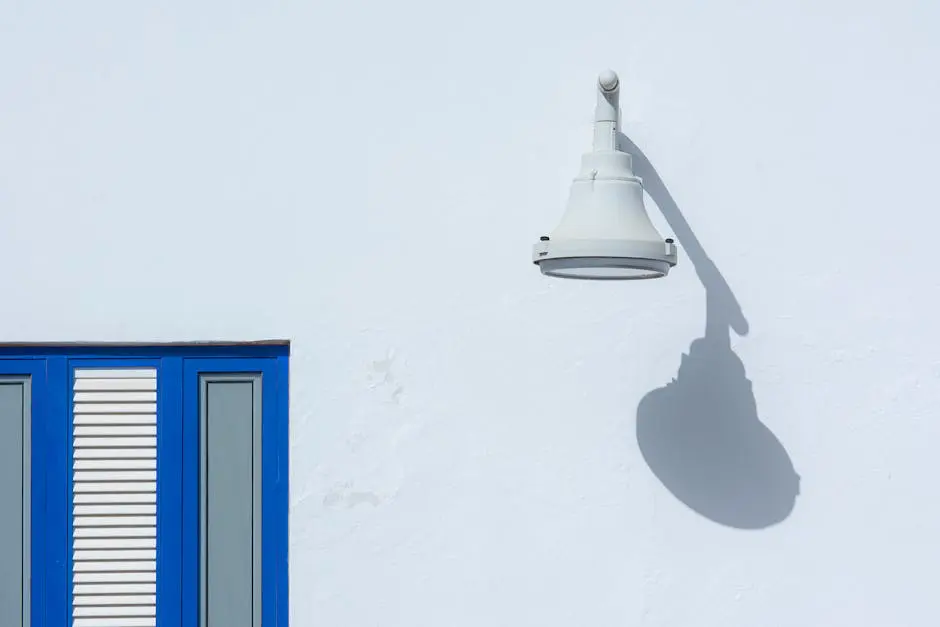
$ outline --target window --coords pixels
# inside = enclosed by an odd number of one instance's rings
[[[31,627],[287,627],[287,484],[288,346],[285,341],[243,345],[75,346],[0,347],[0,498],[0,552],[20,559],[0,559],[0,625]]]
[[[0,497],[4,505],[0,510],[0,581],[0,625],[28,625],[30,620],[31,534],[32,497],[41,495],[41,486],[36,490],[32,490],[30,469],[31,426],[33,387],[35,377],[36,390],[43,391],[41,383],[42,373],[34,362],[17,360],[0,362]]]

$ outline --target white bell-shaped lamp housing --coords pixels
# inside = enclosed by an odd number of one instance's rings
[[[620,150],[618,139],[620,110],[619,103],[620,80],[614,72],[606,71],[598,78],[593,145],[593,151],[582,156],[580,172],[573,182],[566,210],[558,227],[547,236],[543,236],[533,249],[533,260],[544,274],[556,277],[595,280],[622,280],[664,277],[677,262],[677,249],[672,239],[663,239],[650,220],[644,206],[642,181],[634,174],[631,155]]]

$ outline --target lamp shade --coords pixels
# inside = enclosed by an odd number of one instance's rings
[[[572,185],[566,210],[557,228],[534,245],[533,262],[539,266],[543,274],[556,277],[593,280],[622,280],[664,277],[677,262],[677,248],[671,239],[664,240],[650,220],[644,206],[642,181],[634,174],[631,155],[620,150],[618,141],[620,81],[615,73],[607,71],[598,78],[593,151],[582,156],[580,171]]]

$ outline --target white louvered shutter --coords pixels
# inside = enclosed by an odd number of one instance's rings
[[[73,479],[73,588],[72,605],[73,627],[154,627],[156,623],[156,428],[157,379],[155,369],[89,369],[75,370],[74,398]]]

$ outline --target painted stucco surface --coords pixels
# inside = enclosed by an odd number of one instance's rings
[[[934,626],[940,623],[936,570],[940,559],[940,277],[933,239],[940,225],[935,197],[940,139],[940,4],[926,1],[657,2],[343,2],[314,3],[5,3],[0,10],[0,259],[3,265],[0,341],[292,339],[290,602],[293,626],[353,627],[642,625],[647,627]],[[680,241],[680,266],[654,283],[586,284],[545,279],[529,262],[530,245],[556,224],[581,153],[589,147],[594,76],[608,65],[621,73],[624,131],[649,190],[648,209],[661,232]]]

